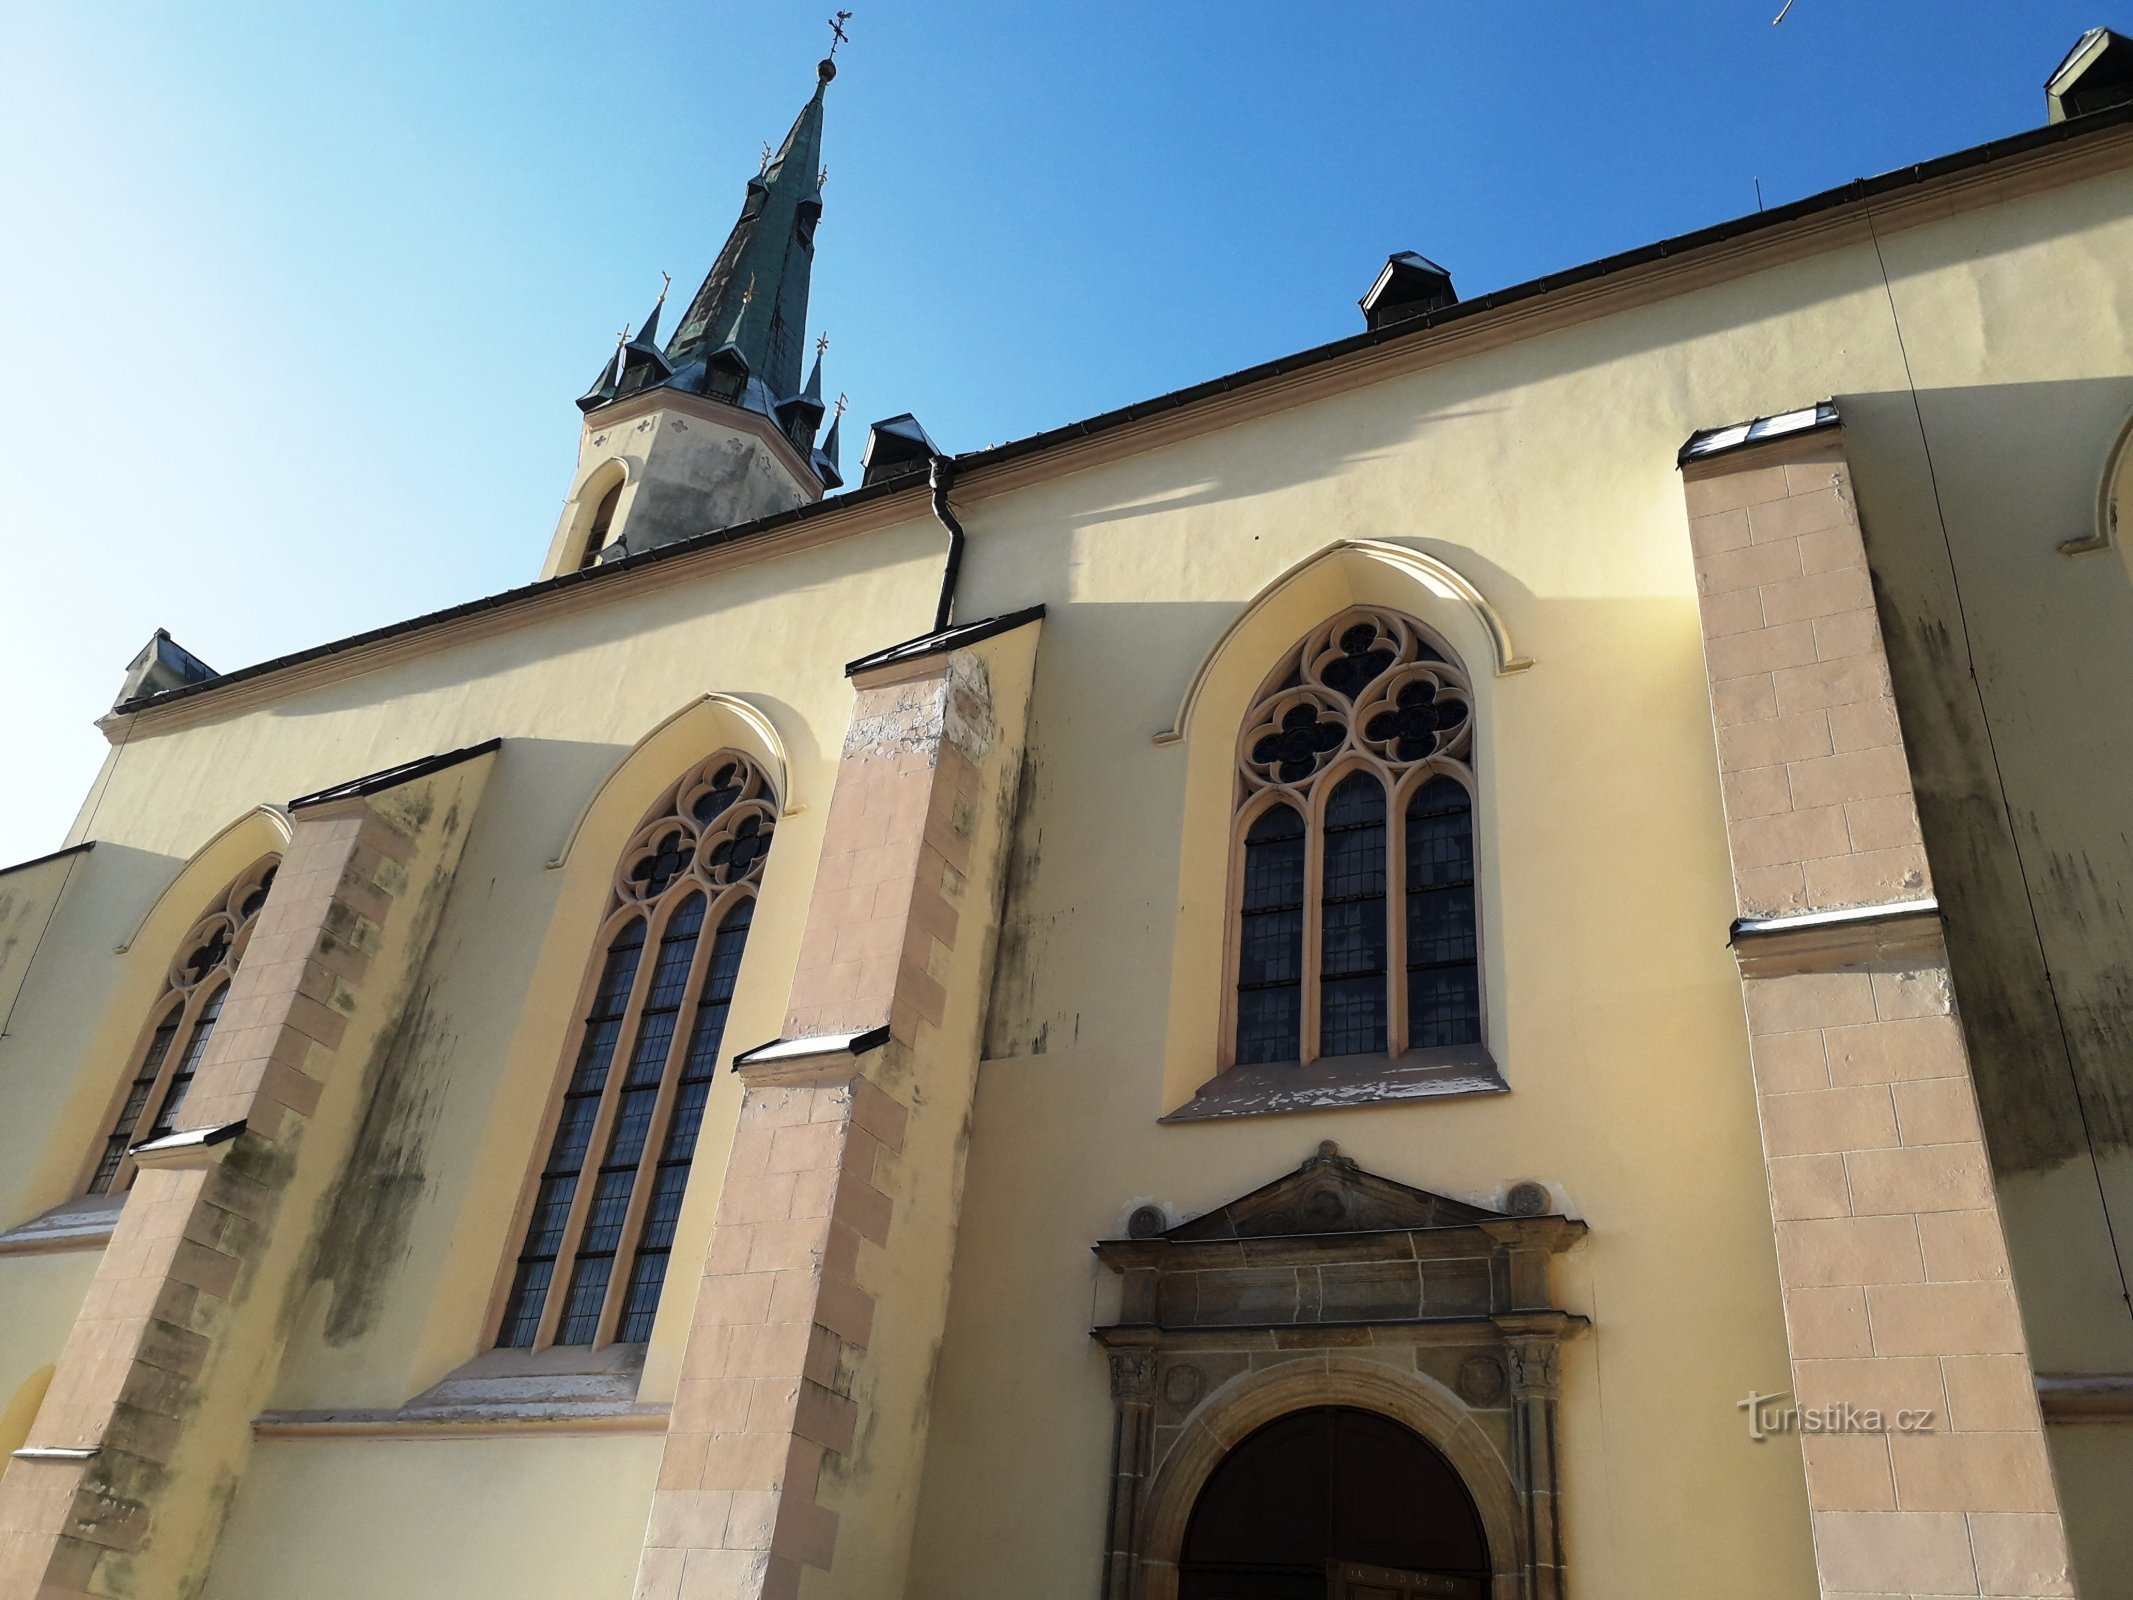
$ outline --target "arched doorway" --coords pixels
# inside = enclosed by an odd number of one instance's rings
[[[1179,1566],[1179,1600],[1481,1600],[1490,1593],[1490,1561],[1481,1519],[1461,1477],[1437,1449],[1408,1427],[1371,1411],[1328,1405],[1291,1413],[1266,1424],[1239,1443],[1211,1472],[1193,1507]]]

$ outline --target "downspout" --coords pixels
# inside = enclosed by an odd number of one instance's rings
[[[949,458],[935,454],[929,462],[929,482],[933,514],[949,534],[948,551],[933,626],[935,634],[946,630],[950,623],[966,536],[949,503],[948,492],[953,482],[954,468]]]

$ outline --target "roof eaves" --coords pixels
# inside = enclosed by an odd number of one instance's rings
[[[2050,124],[1826,191],[1780,206],[1600,259],[1247,368],[1069,424],[952,458],[959,472],[1002,464],[1302,370],[1642,266],[1717,245],[1946,176],[2133,124],[2133,101]],[[123,703],[111,714],[128,715],[506,605],[529,601],[574,583],[598,580],[664,559],[749,539],[825,513],[924,488],[924,479],[902,475],[767,517],[648,549],[615,562],[554,577]]]

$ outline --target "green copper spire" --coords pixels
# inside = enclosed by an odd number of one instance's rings
[[[818,88],[803,108],[781,146],[748,185],[743,209],[724,247],[687,310],[665,354],[677,372],[729,345],[743,359],[748,376],[764,385],[771,405],[800,392],[814,236],[822,209],[820,174],[824,93],[837,68],[826,59],[818,65]]]

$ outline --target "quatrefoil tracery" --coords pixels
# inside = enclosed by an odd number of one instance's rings
[[[1237,764],[1246,792],[1273,786],[1302,791],[1345,756],[1359,755],[1395,771],[1422,763],[1462,766],[1472,758],[1473,690],[1464,672],[1443,656],[1412,622],[1394,613],[1357,608],[1319,627],[1289,654],[1245,720]]]
[[[279,861],[271,856],[240,877],[187,934],[168,970],[169,989],[189,993],[218,972],[234,971],[249,942],[253,924],[272,885]]]
[[[776,798],[761,770],[745,757],[727,750],[697,765],[676,784],[648,821],[641,825],[624,854],[614,882],[618,903],[648,903],[659,899],[684,877],[719,890],[757,878],[769,850],[777,819]]]

